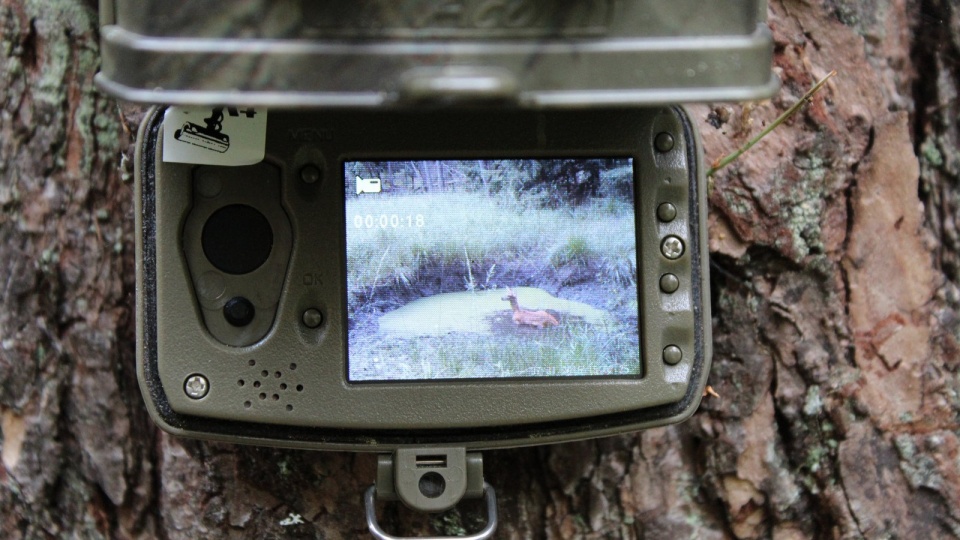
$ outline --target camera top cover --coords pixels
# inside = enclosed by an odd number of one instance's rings
[[[405,0],[314,1],[310,0],[244,0],[225,4],[212,0],[101,0],[103,65],[97,81],[103,90],[126,101],[183,105],[248,105],[272,107],[399,107],[434,103],[491,102],[533,107],[639,105],[701,101],[748,100],[768,97],[778,86],[772,71],[772,37],[765,23],[766,0]]]

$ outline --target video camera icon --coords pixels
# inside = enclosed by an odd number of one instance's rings
[[[362,193],[379,193],[382,191],[382,187],[380,178],[368,178],[366,179],[356,176],[356,194],[358,195]]]

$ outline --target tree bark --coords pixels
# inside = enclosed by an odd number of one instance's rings
[[[487,477],[500,494],[500,538],[960,538],[960,45],[960,6],[953,0],[771,0],[770,17],[782,90],[777,98],[757,105],[695,105],[709,162],[733,150],[799,98],[818,79],[835,68],[839,73],[804,111],[711,180],[710,237],[715,351],[710,383],[720,397],[706,397],[695,417],[683,424],[607,439],[485,453]],[[0,2],[0,296],[0,526],[6,538],[356,538],[365,535],[361,494],[375,477],[374,455],[243,447],[179,439],[157,431],[145,412],[135,377],[132,142],[142,109],[118,105],[95,90],[91,82],[98,65],[97,20],[91,1]],[[483,509],[468,504],[440,516],[418,516],[388,504],[379,514],[389,530],[411,534],[450,533],[477,528]],[[302,516],[303,524],[280,525],[292,513]]]

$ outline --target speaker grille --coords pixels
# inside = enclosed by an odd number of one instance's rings
[[[237,386],[251,390],[242,404],[245,409],[266,407],[270,408],[281,407],[288,412],[292,412],[294,408],[292,401],[297,395],[303,392],[305,387],[296,379],[297,363],[291,363],[282,367],[274,366],[269,367],[254,359],[249,359],[245,368],[237,380]]]

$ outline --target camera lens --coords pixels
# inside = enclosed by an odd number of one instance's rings
[[[226,273],[237,275],[249,273],[260,267],[269,257],[273,244],[273,231],[268,221],[262,213],[250,206],[237,204],[223,207],[212,214],[204,225],[201,238],[202,248],[207,259],[218,269]]]
[[[252,303],[247,299],[243,297],[235,297],[227,301],[224,306],[223,311],[224,316],[228,323],[236,327],[241,327],[246,326],[252,322],[255,314],[255,309]]]

